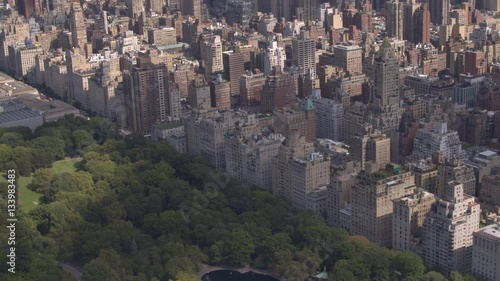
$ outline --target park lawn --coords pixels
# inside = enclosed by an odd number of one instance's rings
[[[28,185],[32,182],[33,178],[32,176],[28,177],[25,177],[17,175],[17,180],[16,185],[18,189],[19,197],[17,202],[20,209],[21,209],[25,212],[29,212],[36,206],[39,204],[43,194],[38,193],[28,189]],[[51,168],[54,173],[75,172],[77,168],[76,165],[82,160],[79,158],[75,159],[63,160],[62,161],[54,162]],[[6,180],[4,176],[0,177],[0,180],[5,182]]]

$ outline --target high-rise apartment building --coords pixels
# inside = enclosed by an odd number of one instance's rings
[[[423,229],[423,259],[427,267],[439,267],[444,273],[449,274],[453,271],[464,272],[468,272],[471,270],[473,237],[473,233],[479,229],[480,211],[480,206],[476,203],[474,198],[464,193],[462,184],[455,182],[447,183],[444,196],[437,200],[428,214],[424,222]]]
[[[211,106],[211,98],[210,87],[205,78],[205,76],[202,70],[198,70],[198,71],[195,75],[195,79],[191,81],[188,87],[188,101],[192,108],[197,110],[203,109],[208,110]]]
[[[299,132],[295,130],[289,134],[279,151],[273,162],[273,178],[272,191],[276,195],[285,197],[292,206],[299,209],[308,210],[317,214],[322,215],[326,213],[327,197],[327,186],[330,181],[330,160],[315,150],[313,143],[307,142],[303,136],[299,136]]]
[[[165,28],[155,29],[149,29],[148,32],[148,42],[149,44],[153,44],[157,46],[162,46],[173,45],[177,44],[177,37],[175,28],[171,27],[163,27]]]
[[[365,170],[358,174],[357,181],[352,188],[352,234],[364,236],[374,243],[380,246],[388,247],[392,247],[392,222],[393,206],[392,201],[413,194],[415,189],[414,178],[411,172],[394,169],[392,170],[383,168],[378,170],[378,163],[369,162],[366,166]]]
[[[415,179],[415,183],[417,187],[433,193],[435,193],[436,188],[437,184],[438,170],[436,165],[429,160],[420,160],[409,165],[410,170],[414,173]]]
[[[284,108],[290,106],[294,100],[294,76],[290,73],[286,72],[282,72],[277,69],[270,74],[272,75],[267,76],[262,92],[261,99],[261,112],[271,112],[278,108]]]
[[[500,206],[500,174],[496,174],[492,175],[484,176],[481,183],[481,187],[480,194],[479,198],[482,204],[484,203],[487,207],[487,208],[492,209],[496,206]]]
[[[241,106],[246,107],[255,106],[260,104],[261,96],[266,79],[265,73],[259,73],[261,72],[253,73],[249,71],[247,73],[242,75],[239,79],[240,85],[239,83],[240,89],[240,102]]]
[[[361,166],[364,167],[365,163],[369,161],[376,162],[380,167],[384,167],[391,162],[391,153],[390,146],[391,142],[390,138],[383,134],[379,131],[369,131],[365,134],[361,134],[355,135],[351,138],[350,142],[351,152],[351,158],[352,160],[360,162]]]
[[[431,206],[435,203],[436,197],[431,193],[421,190],[409,196],[394,200],[393,205],[392,225],[393,226],[392,249],[402,251],[412,251],[416,253],[420,251],[419,246],[422,235],[422,229],[423,223],[427,215],[431,210]]]
[[[333,47],[334,53],[334,58],[333,65],[342,68],[346,72],[352,75],[357,74],[362,74],[362,58],[363,52],[361,47],[357,46],[340,45],[336,45]]]
[[[206,41],[201,44],[202,57],[204,57],[206,61],[206,68],[207,74],[210,74],[218,72],[223,72],[224,70],[223,62],[222,47],[222,42],[220,36],[216,35],[213,35]]]
[[[323,138],[330,139],[336,141],[341,141],[344,139],[343,134],[343,108],[342,104],[337,101],[330,99],[320,97],[312,98],[312,101],[316,110],[316,133],[318,138]]]
[[[500,223],[496,223],[485,227],[476,232],[473,233],[473,243],[472,266],[472,273],[484,278],[489,281],[500,281],[500,259]]]
[[[236,111],[231,111],[219,112],[215,110],[203,113],[197,112],[193,112],[190,116],[186,118],[184,123],[186,135],[187,152],[194,154],[200,155],[216,168],[220,172],[226,171],[225,143],[225,135],[230,131],[234,129],[238,126],[252,128],[252,124],[256,123],[255,115],[250,115],[244,112]]]
[[[415,1],[411,1],[406,3],[403,5],[403,39],[408,41],[413,42],[414,36],[414,16],[417,9],[419,9],[420,5],[420,4],[413,2]]]
[[[350,226],[352,211],[351,205],[352,199],[352,188],[355,183],[356,176],[360,169],[359,165],[356,166],[353,161],[348,161],[343,164],[343,169],[335,171],[331,176],[330,184],[328,187],[328,197],[327,224],[333,227],[342,227],[349,231],[351,230]]]
[[[373,75],[372,79],[374,83],[373,95],[375,105],[382,108],[399,103],[399,63],[394,49],[386,38],[382,43],[373,63]]]
[[[182,14],[186,15],[190,15],[193,16],[201,21],[201,0],[181,0],[181,8]]]
[[[298,7],[296,10],[296,15],[299,20],[304,22],[317,20],[317,13],[316,11],[319,5],[318,0],[299,0],[297,5]]]
[[[414,142],[414,146],[413,155],[414,159],[425,159],[432,156],[437,150],[443,152],[445,159],[449,160],[456,159],[463,159],[465,155],[457,131],[448,131],[447,123],[440,123],[430,128],[422,128],[418,129]]]
[[[169,107],[168,87],[169,89],[168,74],[165,65],[158,65],[146,64],[148,65],[133,67],[127,82],[126,81],[127,97],[129,106],[130,122],[129,127],[135,131],[145,134],[150,133],[152,127],[155,123],[167,120],[167,116],[172,116],[171,108],[178,108],[178,106]]]
[[[35,59],[37,56],[43,54],[44,50],[38,46],[21,46],[12,45],[8,46],[9,53],[8,64],[8,70],[15,75],[21,77],[26,75],[30,70],[34,68],[36,64]]]
[[[236,51],[231,51],[223,52],[223,56],[224,74],[226,80],[230,81],[231,95],[236,96],[240,95],[240,80],[241,76],[245,73],[245,57],[244,53],[238,50],[234,50]]]
[[[429,0],[429,8],[431,17],[431,21],[433,24],[440,25],[447,25],[449,22],[450,4],[450,0]]]
[[[438,172],[436,183],[436,189],[431,191],[437,196],[441,197],[445,194],[447,183],[451,181],[457,182],[463,185],[463,193],[472,196],[476,195],[476,177],[473,168],[465,165],[460,161],[449,161],[445,163],[437,166]]]
[[[229,132],[225,136],[225,151],[226,173],[233,177],[240,179],[242,182],[251,186],[256,186],[271,191],[272,187],[273,159],[277,154],[285,137],[279,134],[274,134],[264,135],[259,132],[258,134],[244,134],[241,127]]]
[[[165,1],[163,0],[146,0],[146,11],[151,12],[158,14],[163,14],[163,6],[165,3]]]
[[[131,18],[137,17],[141,15],[145,10],[144,4],[144,0],[127,0],[126,2],[128,9],[128,16]]]
[[[316,76],[315,54],[316,48],[316,44],[314,39],[310,38],[308,31],[302,30],[297,38],[292,39],[292,57],[293,63],[301,69],[301,73],[304,74],[311,73],[311,78]]]
[[[430,44],[430,19],[431,15],[428,7],[428,3],[422,3],[418,9],[415,12],[413,16],[413,35],[411,40],[415,43]]]
[[[267,49],[264,55],[264,71],[265,75],[271,75],[275,68],[276,70],[281,72],[283,69],[285,65],[286,55],[285,51],[282,47],[278,47],[277,42],[273,41]]]
[[[403,21],[403,7],[404,3],[398,0],[394,0],[386,3],[386,10],[387,14],[386,19],[386,28],[388,37],[403,40],[403,35],[404,30]]]
[[[300,136],[304,136],[306,142],[313,142],[316,138],[316,120],[315,109],[311,101],[307,99],[304,108],[296,110],[294,109],[279,109],[274,112],[274,116],[273,125],[274,131],[283,135],[287,138],[291,134],[296,130]]]
[[[70,26],[72,41],[73,46],[78,47],[82,52],[87,42],[87,36],[86,32],[85,19],[82,8],[80,3],[75,1],[71,3],[70,18]]]
[[[231,109],[231,102],[230,83],[222,79],[222,74],[218,74],[216,80],[210,82],[211,106],[218,109],[218,110],[223,111]]]

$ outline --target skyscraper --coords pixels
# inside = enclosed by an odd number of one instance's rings
[[[309,21],[309,20],[313,21],[317,19],[316,17],[319,4],[317,0],[299,0],[298,3],[298,7],[302,8],[302,13],[303,17],[301,20],[305,22]]]
[[[83,11],[80,2],[71,2],[70,19],[70,26],[73,46],[80,48],[81,52],[85,46],[87,39],[85,23]]]
[[[245,72],[245,58],[243,53],[237,49],[234,51],[228,51],[223,53],[224,76],[226,80],[230,81],[231,95],[240,95],[240,78]]]
[[[231,108],[231,100],[230,83],[222,79],[222,74],[217,74],[216,80],[210,82],[210,87],[211,103],[212,107],[216,108],[221,111],[228,110]]]
[[[387,14],[386,23],[386,28],[388,37],[395,38],[401,40],[403,39],[403,3],[398,0],[394,0],[391,2],[387,2],[386,5]]]
[[[420,4],[416,3],[415,4],[413,0],[409,3],[405,3],[403,7],[403,38],[408,41],[413,42],[414,36],[414,18],[415,12],[420,6]]]
[[[266,76],[262,72],[254,73],[249,71],[241,76],[239,80],[240,84],[240,102],[241,106],[246,107],[259,105],[264,84],[266,80]]]
[[[211,98],[210,87],[206,80],[202,69],[199,69],[196,74],[194,80],[192,80],[188,87],[188,101],[193,109],[203,109],[208,110],[211,106]]]
[[[206,42],[201,43],[201,52],[203,52],[202,57],[206,58],[206,68],[207,74],[211,74],[217,72],[223,71],[224,69],[223,65],[222,52],[222,44],[220,36],[216,35],[212,35]]]
[[[264,72],[266,75],[270,75],[273,71],[274,66],[278,71],[282,71],[285,65],[286,56],[285,51],[282,47],[278,47],[277,42],[273,41],[266,50],[266,52],[264,56]]]
[[[334,61],[333,65],[340,67],[346,72],[352,75],[357,74],[362,74],[362,47],[356,46],[334,45]]]
[[[343,141],[343,108],[342,104],[337,101],[327,98],[317,97],[312,99],[313,104],[316,109],[316,122],[317,138],[323,138],[330,139],[336,141]]]
[[[307,99],[305,104],[303,108],[299,110],[293,110],[279,109],[274,112],[274,118],[273,125],[275,132],[279,133],[283,135],[287,138],[296,130],[300,136],[304,136],[306,142],[313,142],[316,138],[316,120],[315,109],[311,101],[312,100]]]
[[[182,14],[189,15],[193,16],[201,21],[201,0],[181,0],[181,8]]]
[[[429,8],[431,17],[431,21],[433,24],[440,25],[447,25],[449,20],[450,4],[450,0],[429,0]]]
[[[271,112],[278,108],[283,108],[291,105],[294,99],[294,86],[293,81],[294,77],[292,74],[281,71],[277,69],[271,73],[273,74],[267,76],[266,81],[264,85],[261,97],[261,112]]]
[[[430,12],[428,8],[428,3],[422,3],[419,8],[415,12],[413,18],[413,35],[412,42],[417,43],[430,44],[430,16],[431,18]]]
[[[438,267],[448,275],[453,271],[467,272],[471,271],[473,237],[473,233],[479,229],[480,209],[480,205],[476,203],[474,197],[464,194],[463,185],[456,182],[448,182],[444,196],[436,201],[424,222],[423,229],[423,260],[429,268]]]
[[[156,65],[148,64],[144,66],[134,67],[131,72],[127,87],[127,99],[130,106],[129,111],[131,124],[128,124],[133,130],[144,134],[149,133],[153,125],[157,122],[167,120],[167,116],[171,116],[171,112],[169,112],[169,108],[175,108],[175,106],[169,106],[169,100],[173,101],[177,99],[169,99],[168,94],[168,74],[165,65]]]
[[[399,103],[399,62],[396,57],[395,52],[389,41],[385,39],[382,44],[378,53],[375,58],[374,63],[373,79],[374,83],[374,101],[375,105],[381,108]]]
[[[293,63],[301,69],[301,73],[303,74],[312,73],[311,77],[316,77],[315,55],[316,47],[315,40],[310,37],[308,31],[302,30],[299,36],[292,40],[292,55]]]
[[[140,16],[142,12],[144,12],[145,9],[144,4],[144,0],[127,0],[126,2],[128,9],[128,15],[130,18],[134,18],[136,16]]]

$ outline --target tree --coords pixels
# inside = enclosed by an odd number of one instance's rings
[[[95,142],[92,135],[88,131],[84,130],[74,130],[72,134],[73,145],[76,150],[79,150],[84,148],[94,143]]]
[[[393,269],[401,273],[403,277],[420,276],[425,272],[425,267],[421,258],[414,254],[409,252],[397,252],[392,261]]]
[[[31,148],[27,147],[18,146],[13,151],[13,161],[16,165],[16,167],[20,175],[27,177],[31,176],[32,168],[32,162],[31,164],[32,156],[32,152]]]
[[[82,281],[120,281],[118,274],[104,261],[100,259],[94,259],[85,265],[83,269],[82,276]]]
[[[235,228],[231,233],[229,241],[225,241],[226,246],[226,254],[227,256],[226,263],[237,266],[241,266],[248,265],[250,260],[250,256],[254,251],[254,245],[252,242],[251,236],[247,232],[240,228]]]
[[[60,159],[64,158],[65,154],[65,143],[61,138],[48,136],[41,136],[31,141],[31,146],[36,149],[41,149],[46,151],[50,154],[49,155],[56,159]]]
[[[199,277],[196,274],[192,273],[180,272],[175,275],[175,280],[178,281],[199,281]]]
[[[0,169],[4,170],[8,169],[12,169],[14,167],[7,167],[10,165],[7,163],[11,163],[13,154],[13,149],[7,145],[3,144],[0,144]]]
[[[450,277],[451,281],[465,281],[462,275],[459,273],[455,271],[453,272],[451,272]]]
[[[43,193],[47,192],[50,187],[50,185],[53,175],[52,170],[48,168],[42,168],[37,170],[36,170],[33,176],[33,178],[32,183],[28,186],[30,189],[39,193]]]
[[[0,138],[0,143],[15,147],[24,145],[25,140],[23,136],[19,133],[13,132],[5,132]]]
[[[55,160],[55,156],[50,152],[40,148],[36,148],[32,149],[32,156],[31,161],[32,165],[32,169],[37,170],[35,169],[51,167],[50,166]]]

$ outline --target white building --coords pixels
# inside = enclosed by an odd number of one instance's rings
[[[500,223],[496,223],[483,228],[473,234],[473,244],[472,267],[472,272],[484,278],[489,281],[500,281]]]
[[[480,211],[480,205],[476,203],[474,197],[464,194],[462,184],[455,182],[449,182],[446,188],[445,195],[436,202],[427,216],[423,225],[423,259],[428,268],[438,267],[443,270],[446,274],[450,274],[452,271],[467,272],[471,271],[473,237],[473,233],[479,229]]]
[[[249,115],[243,111],[228,111],[224,112],[212,111],[202,114],[194,113],[186,119],[184,123],[186,136],[186,150],[190,153],[200,155],[212,164],[218,171],[222,172],[226,170],[225,146],[224,143],[226,133],[235,128],[239,124],[243,126],[254,124],[257,122],[254,115]]]
[[[259,27],[258,29],[259,33],[264,34],[270,33],[273,32],[277,22],[277,20],[272,13],[271,14],[267,14],[262,17],[259,23]]]
[[[253,134],[245,137],[240,130],[234,130],[225,135],[225,147],[226,173],[231,176],[239,179],[244,183],[249,185],[271,190],[272,184],[272,165],[273,159],[278,153],[280,146],[284,139],[283,135],[277,134],[271,134],[267,136]]]
[[[285,51],[282,47],[278,47],[277,43],[278,42],[275,41],[271,42],[265,53],[264,58],[264,73],[267,75],[271,75],[274,67],[278,70],[282,71],[285,65],[286,55]]]
[[[434,194],[421,190],[410,196],[404,197],[393,201],[392,227],[393,231],[392,250],[411,251],[418,253],[418,247],[422,226],[425,218],[431,209],[432,204],[435,202],[435,198]]]
[[[318,14],[316,18],[317,18],[321,21],[324,22],[327,14],[333,14],[334,10],[334,8],[330,6],[330,3],[326,2],[328,3],[322,3],[318,9]]]
[[[327,187],[330,182],[330,160],[328,156],[324,156],[315,150],[314,144],[306,141],[304,136],[299,136],[298,131],[293,131],[283,144],[281,145],[278,153],[273,160],[272,173],[273,174],[272,187],[273,194],[285,197],[292,206],[299,209],[308,210],[319,215],[324,215],[327,210]]]
[[[448,131],[447,123],[440,123],[431,128],[422,128],[418,129],[414,143],[413,159],[417,160],[432,157],[435,152],[442,151],[446,160],[459,159],[463,159],[466,153],[462,150],[462,146],[457,131],[452,132]]]
[[[122,55],[126,53],[131,53],[136,52],[140,50],[140,43],[138,37],[134,35],[133,31],[126,31],[122,33],[122,35],[118,38],[117,43],[117,48],[118,52]]]
[[[343,134],[343,105],[337,101],[325,98],[320,97],[312,99],[313,104],[316,109],[316,133],[318,138],[323,138],[330,139],[336,141],[341,141],[344,139]]]
[[[208,42],[204,42],[201,46],[202,52],[204,52],[204,56],[202,55],[206,60],[206,70],[209,74],[217,72],[224,71],[223,61],[222,48],[222,42],[220,36],[215,35],[210,38]]]

